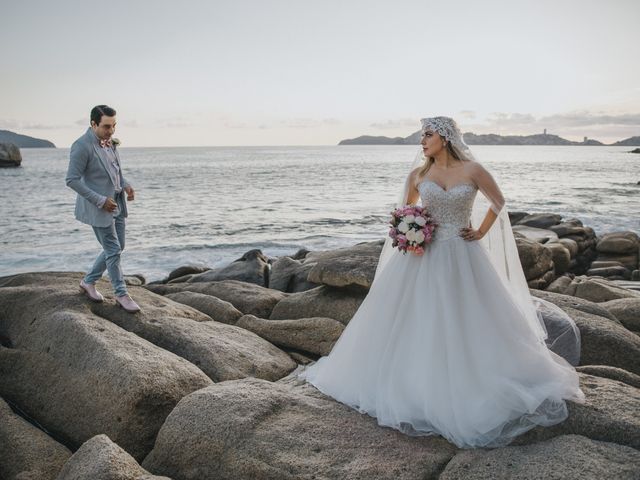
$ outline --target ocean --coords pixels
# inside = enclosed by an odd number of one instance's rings
[[[232,147],[120,148],[124,173],[136,190],[136,201],[129,203],[126,245],[122,258],[125,274],[141,273],[149,280],[162,279],[174,268],[188,263],[220,267],[256,247],[271,257],[293,254],[299,249],[323,250],[384,238],[389,212],[419,147],[415,146],[337,146],[293,147]],[[629,229],[640,233],[640,155],[628,153],[632,147],[540,146],[471,146],[475,155],[494,176],[505,196],[510,211],[555,212],[566,218],[577,218],[600,234]],[[86,271],[100,250],[91,228],[73,219],[75,193],[64,184],[70,149],[22,149],[22,168],[0,169],[0,276],[32,271],[61,270]]]

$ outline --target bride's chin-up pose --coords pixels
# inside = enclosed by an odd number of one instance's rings
[[[503,196],[491,174],[473,157],[453,119],[446,117],[422,118],[423,142],[398,199],[398,206],[420,202],[437,224],[432,242],[425,246],[424,255],[403,254],[393,247],[390,237],[384,245],[371,289],[330,353],[297,374],[327,395],[377,419],[379,424],[397,429],[409,435],[440,435],[462,448],[506,446],[515,437],[536,426],[548,426],[562,422],[569,415],[565,401],[585,402],[574,366],[579,361],[580,337],[574,322],[556,306],[531,297],[519,260]],[[552,337],[548,333],[540,311],[545,310],[554,320]]]

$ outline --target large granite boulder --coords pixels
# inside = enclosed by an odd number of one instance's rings
[[[310,318],[279,320],[262,319],[251,315],[245,315],[237,321],[236,326],[249,330],[281,348],[301,350],[317,355],[328,355],[344,329],[344,325],[336,320],[329,318]]]
[[[160,295],[164,295],[187,291],[210,295],[230,303],[243,314],[251,314],[261,318],[268,318],[275,305],[288,295],[280,291],[267,288],[251,283],[234,280],[222,280],[224,281],[185,283],[174,283],[165,285],[157,284],[144,286],[149,290]]]
[[[580,387],[585,394],[585,403],[567,402],[569,417],[561,423],[552,426],[535,428],[514,439],[511,446],[525,445],[545,440],[562,435],[571,434],[581,435],[596,440],[624,445],[638,449],[640,445],[640,417],[637,413],[640,409],[640,390],[621,382],[587,374],[579,373],[580,381]]]
[[[220,383],[201,390],[183,399],[168,418],[158,436],[154,449],[141,464],[149,471],[183,480],[213,478],[220,479],[257,478],[278,480],[308,478],[394,479],[435,478],[456,451],[456,447],[439,437],[409,437],[393,429],[380,427],[374,418],[356,411],[321,394],[310,385],[297,385],[248,378]]]
[[[184,265],[171,271],[165,280],[162,281],[162,283],[169,283],[177,280],[183,277],[196,275],[210,270],[210,268],[199,265]]]
[[[517,236],[516,241],[520,261],[527,281],[532,288],[544,288],[555,278],[554,273],[553,256],[551,250],[547,248],[538,242]]]
[[[513,232],[515,232],[521,235],[530,240],[535,241],[539,243],[545,244],[551,242],[558,241],[558,235],[551,230],[523,225],[516,225],[512,227]]]
[[[640,238],[635,232],[629,231],[623,231],[621,232],[616,232],[608,233],[599,238],[596,248],[597,251],[602,253],[619,254],[629,254],[633,253],[637,254],[640,247]]]
[[[172,480],[168,477],[152,475],[140,466],[133,457],[109,439],[108,435],[100,434],[86,441],[73,455],[63,467],[56,480]]]
[[[640,334],[640,298],[623,298],[611,300],[598,304],[608,311],[618,319],[620,323],[630,330]]]
[[[308,281],[318,284],[323,284],[335,287],[340,287],[357,286],[367,288],[371,286],[379,258],[373,256],[355,255],[335,258],[321,258],[308,273]]]
[[[627,289],[605,279],[597,278],[591,278],[583,276],[575,277],[565,293],[569,295],[586,299],[598,303],[623,298],[640,298],[640,293]]]
[[[142,312],[135,315],[129,314],[112,304],[107,303],[90,305],[91,310],[98,315],[162,348],[182,357],[197,366],[215,382],[252,376],[269,380],[276,380],[286,375],[296,367],[296,363],[284,352],[259,336],[242,328],[211,320],[205,321],[197,321],[180,314],[172,315],[167,313],[168,305],[180,307],[187,311],[192,309],[142,289],[131,291],[142,307]]]
[[[616,316],[609,311],[603,304],[599,304],[588,300],[573,296],[554,292],[534,289],[530,289],[530,294],[535,297],[548,301],[556,305],[567,312],[567,309],[573,309],[606,318],[621,325]],[[559,277],[563,279],[568,277]]]
[[[581,365],[607,365],[621,368],[640,375],[640,337],[636,335],[617,323],[602,317],[572,309],[566,309],[567,313],[575,320],[577,325],[580,330],[582,347],[581,356]]]
[[[308,281],[308,273],[314,266],[313,262],[306,264],[300,260],[285,256],[279,258],[272,263],[270,282],[269,287],[283,292],[292,293],[309,290],[318,286],[318,284]]]
[[[516,225],[523,225],[537,228],[546,229],[561,222],[562,218],[559,214],[544,213],[538,214],[529,214],[517,221]]]
[[[105,433],[139,461],[152,447],[156,435],[165,418],[183,396],[213,383],[202,371],[190,362],[147,341],[91,311],[93,305],[77,291],[80,274],[54,273],[26,274],[0,278],[0,377],[0,395],[14,404],[67,446],[74,449],[96,434]]]
[[[269,318],[276,320],[319,317],[326,317],[334,319],[346,325],[353,316],[366,296],[366,292],[361,290],[339,289],[323,285],[307,291],[291,294],[276,304]]]
[[[571,265],[571,253],[569,249],[562,243],[557,241],[553,242],[549,242],[545,244],[545,247],[551,250],[552,255],[552,259],[554,266],[554,271],[556,275],[560,275],[568,271]]]
[[[265,287],[269,287],[269,262],[267,257],[258,249],[254,249],[245,253],[242,257],[223,267],[211,269],[202,273],[192,275],[187,282],[209,282],[225,280],[236,280],[249,283],[253,283]]]
[[[15,413],[5,401],[0,398],[0,478],[7,480],[19,479],[48,480],[55,480],[63,466],[72,454],[70,450],[53,439],[45,433]]]
[[[243,314],[230,303],[213,296],[195,292],[187,291],[176,292],[178,293],[167,294],[166,297],[174,301],[191,307],[203,313],[215,321],[227,324],[233,325]]]
[[[21,153],[19,148],[15,144],[9,143],[4,143],[0,142],[0,168],[5,167],[18,167],[21,165],[22,159]]]
[[[579,480],[601,480],[607,478],[619,480],[635,480],[640,469],[640,452],[633,448],[608,442],[593,440],[580,435],[562,435],[549,440],[524,446],[515,446],[497,449],[472,449],[461,451],[448,463],[438,480],[469,480],[510,479],[527,480],[548,479]]]
[[[585,365],[576,367],[576,370],[583,373],[591,375],[610,379],[622,382],[634,387],[640,389],[640,375],[632,373],[620,368],[603,365]]]

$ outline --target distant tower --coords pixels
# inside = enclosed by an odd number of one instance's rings
[[[583,143],[587,143],[588,137],[586,136],[584,136]]]
[[[544,132],[544,133],[542,134],[547,135],[547,130],[545,127]]]

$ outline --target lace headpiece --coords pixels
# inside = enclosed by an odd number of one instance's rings
[[[421,118],[422,132],[423,133],[427,130],[431,130],[437,133],[451,144],[455,151],[460,154],[463,158],[470,160],[475,160],[468,146],[464,141],[462,133],[454,119],[444,116],[439,116],[435,117]]]

